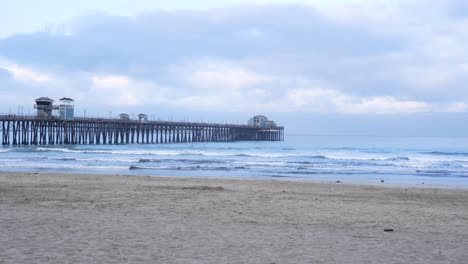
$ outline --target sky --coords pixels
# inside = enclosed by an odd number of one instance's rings
[[[233,0],[227,1],[171,1],[87,0],[68,2],[55,0],[31,1],[24,0],[0,1],[0,113],[33,113],[34,98],[45,96],[55,99],[70,97],[75,99],[77,115],[113,117],[122,112],[133,114],[146,113],[153,119],[213,122],[244,123],[254,114],[263,114],[285,126],[289,134],[377,135],[388,136],[468,136],[468,3],[463,0],[398,0],[260,1]]]

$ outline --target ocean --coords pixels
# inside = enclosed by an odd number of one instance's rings
[[[285,142],[244,142],[210,143],[109,145],[71,145],[0,147],[0,171],[52,172],[118,174],[148,176],[203,177],[293,180],[304,181],[311,180],[356,183],[361,182],[418,185],[455,186],[468,186],[468,138],[389,137],[353,136],[287,136]]]

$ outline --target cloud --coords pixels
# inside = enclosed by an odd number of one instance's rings
[[[124,87],[128,87],[131,81],[129,77],[125,76],[109,75],[105,75],[107,76],[92,76],[91,79],[92,81],[94,86],[100,88],[113,88],[118,87],[116,88]]]
[[[4,65],[0,65],[0,68],[2,68],[10,73],[14,78],[16,80],[20,82],[44,83],[45,83],[53,81],[53,77],[49,74],[40,72],[32,69],[15,64],[6,64]]]
[[[101,102],[111,106],[119,106],[123,107],[130,106],[140,106],[148,104],[162,103],[166,101],[164,88],[155,83],[143,81],[135,80],[128,76],[116,75],[91,75],[92,86],[91,90],[96,97],[101,99]]]
[[[271,82],[271,78],[257,74],[252,73],[245,70],[241,68],[234,69],[230,68],[226,68],[222,69],[216,69],[198,70],[192,73],[190,77],[190,82],[197,86],[218,89],[230,89],[228,90],[239,89],[245,87],[249,87],[265,83]]]
[[[458,113],[468,112],[468,104],[464,102],[452,102],[442,108],[447,112]]]
[[[176,76],[184,81],[184,85],[196,89],[205,90],[205,92],[209,92],[210,90],[228,92],[237,92],[238,90],[267,85],[273,85],[275,77],[259,73],[234,61],[206,58],[201,59],[186,61],[181,64],[171,66],[171,73],[176,79]]]
[[[83,107],[98,106],[105,108],[167,107],[193,111],[202,110],[216,112],[337,113],[360,115],[466,112],[468,99],[465,85],[468,81],[468,51],[465,46],[468,41],[468,19],[465,13],[455,12],[461,1],[365,1],[348,5],[334,5],[330,8],[318,9],[305,5],[249,6],[203,10],[153,11],[131,17],[123,17],[99,14],[80,18],[65,25],[66,35],[56,31],[16,35],[0,40],[0,54],[8,62],[0,65],[14,80],[0,76],[0,83],[25,93],[75,97]],[[10,94],[15,91],[3,91]]]
[[[391,97],[374,97],[372,98],[367,98],[361,99],[356,103],[345,104],[341,106],[346,112],[357,114],[399,114],[416,113],[427,112],[431,110],[431,106],[429,103],[417,101],[405,100],[399,100],[395,98]]]
[[[313,112],[330,112],[330,110],[346,114],[389,114],[412,113],[429,112],[432,108],[429,103],[416,101],[404,100],[399,100],[393,97],[388,96],[382,97],[358,97],[345,94],[339,92],[331,89],[315,88],[309,89],[296,89],[289,92],[288,97],[289,101],[299,109],[307,110]]]

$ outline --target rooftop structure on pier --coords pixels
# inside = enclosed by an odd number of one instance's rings
[[[277,126],[275,122],[271,120],[267,120],[269,119],[265,116],[263,115],[257,115],[253,117],[248,121],[248,125],[253,127],[262,128],[276,128]]]
[[[120,120],[127,121],[131,120],[130,119],[130,116],[129,115],[125,113],[123,113],[119,114],[119,116]]]
[[[138,120],[140,123],[144,123],[148,121],[148,115],[144,114],[139,114],[138,116]]]
[[[58,100],[60,101],[60,105],[58,106],[59,114],[59,118],[62,120],[73,120],[74,118],[74,100],[70,98],[65,97]]]
[[[35,109],[37,109],[37,116],[42,117],[50,117],[52,116],[52,112],[54,108],[53,103],[55,101],[47,97],[41,97],[35,100],[36,104],[34,106]]]

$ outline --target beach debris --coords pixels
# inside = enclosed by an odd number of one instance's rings
[[[383,232],[393,232],[394,230],[395,229],[387,228],[383,230],[385,231]]]
[[[343,183],[340,181],[336,181],[336,183]]]
[[[384,183],[384,180],[381,180],[381,183]]]

